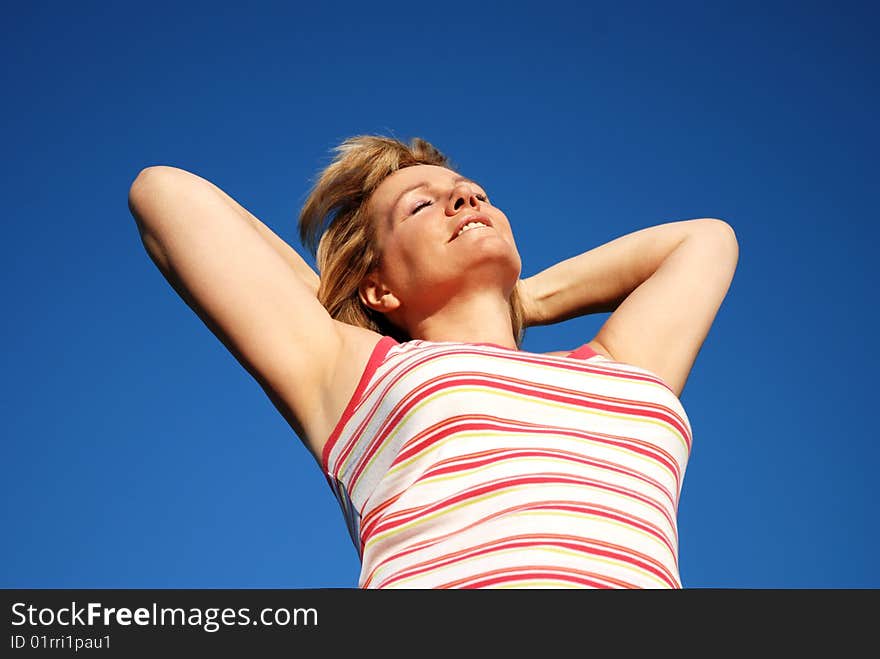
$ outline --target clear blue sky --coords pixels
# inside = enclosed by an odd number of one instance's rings
[[[482,182],[511,219],[523,259],[523,277],[629,232],[664,222],[701,217],[722,217],[735,228],[741,249],[738,271],[681,396],[695,437],[679,511],[681,576],[686,587],[880,587],[877,555],[880,443],[871,408],[878,370],[877,331],[878,56],[876,4],[855,2],[444,3],[252,3],[26,2],[6,9],[2,28],[3,224],[3,406],[1,587],[355,587],[359,565],[336,502],[318,467],[257,384],[167,284],[144,250],[127,207],[128,186],[141,168],[159,163],[182,167],[214,181],[306,256],[295,234],[295,219],[313,177],[342,138],[363,132],[425,137],[449,154],[462,172]],[[591,339],[608,316],[601,314],[527,331],[524,350],[570,349]]]

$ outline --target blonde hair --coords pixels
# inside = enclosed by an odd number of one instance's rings
[[[369,215],[369,201],[372,194],[384,179],[397,170],[416,165],[435,165],[453,169],[449,159],[435,147],[423,139],[413,138],[408,145],[394,138],[372,135],[361,135],[347,139],[334,149],[336,155],[332,162],[321,172],[300,213],[299,220],[299,233],[302,243],[315,255],[320,277],[318,299],[334,319],[390,336],[401,342],[412,340],[407,331],[392,324],[385,315],[365,305],[359,296],[359,286],[363,278],[379,264],[376,224]],[[518,282],[509,299],[511,324],[517,347],[521,344],[524,333],[523,311]]]

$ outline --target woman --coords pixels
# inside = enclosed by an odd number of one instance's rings
[[[312,190],[299,218],[302,241],[316,252],[320,279],[293,249],[217,187],[193,174],[171,167],[147,167],[132,183],[129,199],[146,250],[172,286],[255,378],[319,463],[338,499],[362,563],[361,588],[594,587],[680,587],[676,512],[691,441],[691,428],[678,396],[731,282],[739,254],[736,238],[728,223],[709,218],[667,223],[628,234],[520,281],[521,261],[508,219],[479,184],[458,174],[439,150],[419,138],[407,144],[377,135],[346,139]],[[524,328],[606,310],[613,312],[594,339],[575,349],[538,354],[518,350]],[[534,218],[549,229],[549,218]]]

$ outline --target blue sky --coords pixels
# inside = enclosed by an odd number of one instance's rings
[[[127,208],[128,186],[142,167],[162,163],[191,170],[223,188],[314,263],[296,238],[295,219],[313,178],[340,140],[362,132],[424,137],[449,154],[462,172],[480,181],[510,218],[523,259],[523,277],[637,229],[675,220],[718,216],[734,226],[741,249],[738,270],[681,397],[695,435],[679,511],[681,577],[687,588],[880,588],[876,554],[880,489],[873,473],[880,456],[869,396],[878,366],[876,268],[878,167],[876,7],[856,2],[475,3],[278,4],[31,2],[6,10],[2,31],[3,201],[4,362],[1,587],[314,588],[356,586],[359,566],[339,509],[317,465],[259,387],[169,286],[146,254]],[[527,331],[524,350],[567,350],[591,339],[608,316],[601,314]]]

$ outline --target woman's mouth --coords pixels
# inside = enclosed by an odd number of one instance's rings
[[[462,219],[457,226],[455,232],[450,239],[451,241],[457,238],[466,232],[481,228],[491,228],[492,224],[488,217],[484,215],[471,215]]]
[[[489,228],[488,225],[481,222],[471,222],[463,227],[456,235],[456,238],[460,236],[464,233],[471,230],[478,228]]]

